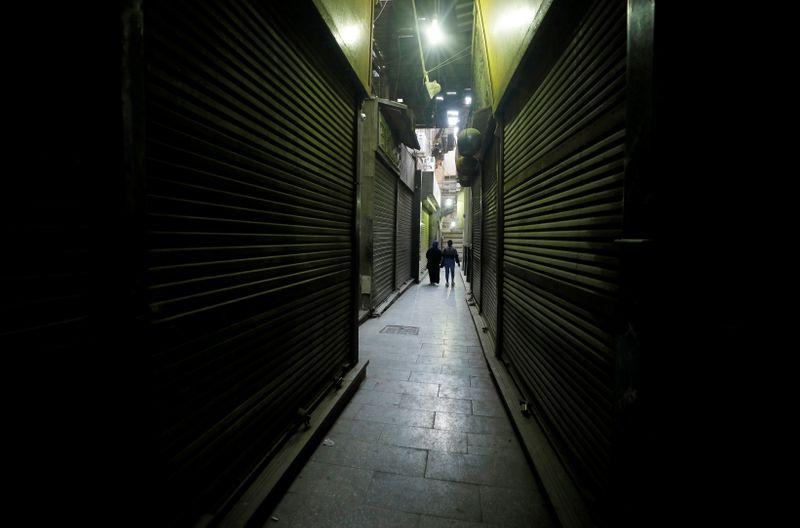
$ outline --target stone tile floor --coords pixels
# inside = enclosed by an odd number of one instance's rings
[[[265,528],[389,527],[408,528],[487,528],[494,527],[533,528],[558,526],[546,506],[492,381],[466,304],[464,279],[459,272],[455,287],[430,286],[426,279],[408,289],[381,317],[367,320],[360,327],[360,356],[369,360],[366,377],[351,401],[326,436],[334,445],[321,443],[266,522]],[[388,324],[420,327],[419,335],[379,333]]]

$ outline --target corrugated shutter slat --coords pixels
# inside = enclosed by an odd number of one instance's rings
[[[398,193],[397,227],[396,248],[396,262],[395,266],[396,272],[396,285],[399,287],[412,277],[411,270],[412,220],[413,192],[402,184],[398,184]]]
[[[495,148],[491,147],[487,152],[483,165],[483,181],[482,185],[484,192],[482,214],[483,212],[482,253],[483,282],[481,289],[482,305],[483,314],[490,332],[493,336],[497,336],[498,274],[498,244],[497,219],[498,211],[497,178]]]
[[[476,177],[472,185],[472,204],[473,214],[472,237],[472,281],[471,288],[472,294],[481,310],[482,308],[482,259],[483,253],[482,249],[483,239],[483,217],[482,200],[483,202],[481,177]]]
[[[626,54],[626,3],[610,0],[591,5],[571,43],[521,111],[509,121],[504,131],[503,226],[504,357],[510,362],[513,374],[531,402],[569,472],[590,499],[600,497],[609,487],[610,474],[614,352],[611,318],[619,292],[619,256],[613,240],[621,236],[624,171],[624,101]]]
[[[396,197],[398,179],[394,171],[385,165],[378,154],[375,163],[375,196],[373,226],[373,293],[372,300],[373,308],[385,300],[394,289],[395,263]]]
[[[192,524],[201,513],[212,513],[258,463],[268,457],[298,422],[297,409],[310,408],[352,356],[355,191],[354,160],[355,93],[341,82],[320,51],[293,30],[299,25],[266,3],[158,2],[145,6],[145,44],[147,67],[147,293],[151,319],[149,329],[153,371],[152,385],[159,449],[157,492],[167,516],[164,524]]]

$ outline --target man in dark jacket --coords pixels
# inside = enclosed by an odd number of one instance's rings
[[[453,241],[448,239],[447,248],[444,249],[442,253],[443,261],[443,267],[445,268],[446,286],[455,286],[454,277],[454,272],[456,263],[460,266],[460,263],[457,251],[453,246]]]

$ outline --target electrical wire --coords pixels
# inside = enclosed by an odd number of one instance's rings
[[[457,52],[452,56],[436,66],[428,70],[428,73],[432,72],[457,60],[467,55],[471,51],[471,47],[467,47]]]
[[[390,0],[385,0],[387,1],[381,3],[383,3],[381,10],[375,18],[374,17],[373,24],[374,24],[382,14],[388,4]]]

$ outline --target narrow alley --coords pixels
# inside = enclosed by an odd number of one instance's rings
[[[426,277],[407,291],[379,317],[369,319],[359,327],[360,358],[368,361],[366,379],[272,514],[264,528],[382,527],[413,528],[477,528],[481,527],[540,528],[555,526],[489,373],[468,308],[463,277],[459,271],[455,287],[431,286]]]
[[[741,510],[765,510],[750,497],[771,480],[744,475],[749,467],[769,468],[752,438],[774,440],[759,395],[792,341],[769,345],[785,305],[767,297],[792,283],[775,262],[787,239],[769,240],[783,224],[757,209],[793,212],[777,202],[792,181],[790,165],[776,167],[791,138],[789,60],[778,56],[794,33],[775,29],[775,10],[652,0],[121,0],[117,2],[10,2],[7,14],[5,171],[0,196],[0,349],[8,394],[4,426],[11,465],[7,518],[38,526],[72,523],[118,528],[371,528],[643,528],[742,525]],[[447,262],[460,258],[455,286],[427,284],[426,253],[437,244]]]

